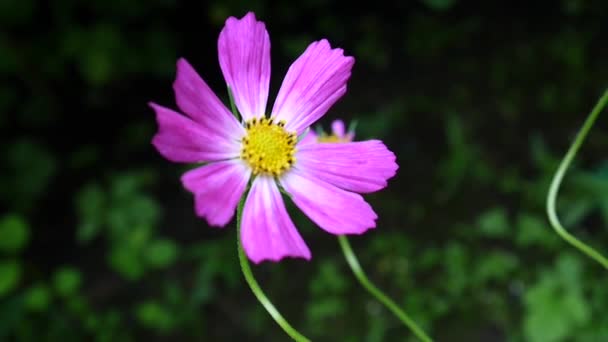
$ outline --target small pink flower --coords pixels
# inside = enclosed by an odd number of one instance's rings
[[[353,141],[355,136],[354,131],[350,130],[347,132],[345,128],[345,125],[343,121],[338,119],[339,120],[334,120],[331,125],[332,131],[332,135],[335,136],[344,142],[348,142]]]
[[[301,144],[297,139],[344,94],[354,59],[343,55],[343,50],[331,48],[327,40],[314,41],[289,68],[269,116],[266,112],[270,74],[270,40],[264,24],[256,20],[252,12],[241,19],[229,17],[219,37],[218,45],[220,66],[242,118],[240,123],[186,61],[181,58],[177,63],[177,76],[173,86],[178,106],[185,115],[153,103],[151,107],[155,110],[159,129],[152,142],[162,156],[174,162],[206,164],[183,174],[182,179],[183,186],[195,195],[195,212],[213,226],[225,226],[232,218],[239,201],[248,188],[241,221],[241,238],[246,255],[256,264],[264,260],[278,261],[284,257],[301,257],[310,260],[311,254],[288,214],[280,191],[281,187],[302,211],[321,228],[333,234],[360,234],[375,226],[376,214],[358,193],[368,193],[384,188],[397,169],[395,155],[379,140],[335,144]]]
[[[345,125],[343,121],[339,119],[333,121],[331,125],[332,129],[331,134],[327,134],[320,128],[320,134],[318,134],[313,131],[309,131],[306,136],[302,139],[304,144],[317,142],[324,143],[331,143],[350,142],[354,140],[355,134],[353,130],[345,131]]]

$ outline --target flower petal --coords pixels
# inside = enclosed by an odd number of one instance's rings
[[[246,255],[256,264],[264,260],[277,261],[285,257],[300,257],[308,260],[312,257],[310,251],[293,224],[287,212],[281,195],[273,178],[266,176],[257,176],[254,181],[245,203],[242,217],[241,238]]]
[[[176,162],[197,163],[214,161],[238,157],[240,153],[240,144],[237,140],[231,139],[216,135],[211,131],[192,120],[167,108],[158,105],[153,103],[148,104],[155,110],[159,129],[157,133],[153,138],[152,143],[163,156],[169,160]]]
[[[226,138],[230,138],[241,132],[244,134],[244,128],[209,87],[188,62],[184,59],[180,58],[177,63],[177,75],[173,86],[175,93],[177,103],[180,109],[194,120],[209,131]]]
[[[362,193],[367,193],[376,191],[386,187],[388,179],[394,176],[398,167],[395,161],[395,156],[380,140],[369,140],[356,142],[307,144],[297,147],[296,159],[298,168],[315,177],[345,190]]]
[[[255,117],[261,117],[265,115],[268,94],[270,75],[270,39],[263,22],[256,21],[254,13],[250,12],[240,20],[233,17],[228,18],[220,34],[218,42],[219,61],[225,79],[232,92],[235,103],[244,120],[248,120]]]
[[[328,41],[324,39],[309,45],[305,51],[290,67],[282,84],[272,111],[272,116],[278,120],[286,120],[285,128],[289,131],[294,131],[299,134],[326,113],[331,106],[346,92],[346,83],[350,76],[352,67],[354,63],[354,58],[343,56],[343,49],[332,49]]]
[[[339,120],[334,120],[331,125],[332,129],[332,134],[340,138],[343,138],[345,135],[345,125],[343,121],[338,119]]]
[[[313,221],[320,227],[330,233],[338,235],[345,234],[360,234],[375,226],[377,216],[368,203],[364,201],[361,195],[340,189],[322,180],[294,169],[287,173],[281,180],[281,184],[290,195],[294,203]]]
[[[194,169],[185,173],[181,179],[184,187],[195,195],[195,209],[198,216],[205,218],[210,225],[215,226],[224,226],[230,221],[234,214],[236,207],[244,192],[251,173],[250,169],[239,160],[231,160],[227,161],[216,162]]]

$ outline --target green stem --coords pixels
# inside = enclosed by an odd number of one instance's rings
[[[272,303],[266,296],[262,290],[254,277],[249,263],[243,249],[240,237],[242,211],[246,195],[243,196],[237,208],[237,246],[240,265],[244,276],[250,288],[258,300],[272,317],[287,334],[294,340],[300,342],[310,342],[310,340],[303,336],[288,323],[278,311]]]
[[[369,292],[396,315],[414,334],[418,338],[422,341],[427,342],[432,342],[432,339],[396,304],[382,292],[370,282],[361,267],[350,245],[346,236],[342,235],[337,237],[345,257],[349,265],[356,277],[365,289]]]
[[[239,116],[237,109],[235,105],[233,94],[231,89],[228,85],[227,88],[227,89],[229,97],[229,101],[231,106],[231,110],[236,119],[238,120],[240,119]]]
[[[551,183],[547,198],[547,211],[550,222],[557,233],[565,240],[588,256],[601,264],[608,270],[608,260],[598,252],[589,246],[579,240],[567,232],[558,219],[555,208],[556,204],[556,200],[559,188],[567,169],[576,155],[584,140],[599,114],[605,106],[608,101],[608,90],[606,90],[587,118],[567,153],[558,168]]]

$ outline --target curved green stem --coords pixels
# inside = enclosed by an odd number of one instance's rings
[[[396,304],[375,286],[368,279],[361,267],[350,245],[346,236],[340,235],[338,239],[343,252],[346,259],[355,276],[366,290],[369,292],[390,310],[411,330],[416,337],[425,342],[432,342],[432,339]]]
[[[558,168],[551,183],[547,198],[547,211],[550,222],[554,229],[563,239],[581,251],[588,256],[601,264],[608,270],[608,260],[598,252],[589,246],[579,240],[567,232],[560,222],[557,216],[555,207],[558,191],[563,178],[567,169],[576,155],[584,140],[599,114],[605,106],[608,101],[608,90],[606,90],[587,118],[567,153]]]
[[[244,202],[246,196],[243,196],[237,208],[237,243],[238,255],[242,272],[250,288],[258,300],[272,317],[287,334],[294,340],[300,342],[310,342],[310,340],[303,336],[288,323],[278,311],[272,303],[266,296],[260,287],[253,275],[248,259],[244,252],[240,238],[241,222],[242,211]]]

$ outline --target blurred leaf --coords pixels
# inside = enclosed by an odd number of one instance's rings
[[[4,260],[0,262],[0,296],[3,296],[14,290],[18,285],[19,281],[21,277],[21,268],[17,260]]]
[[[5,252],[14,253],[20,251],[26,246],[29,239],[29,228],[27,224],[23,219],[23,218],[17,215],[9,214],[0,219],[0,250]]]
[[[70,267],[64,267],[56,271],[53,278],[53,286],[55,290],[60,296],[67,297],[71,296],[77,293],[81,285],[81,273],[77,269]]]
[[[46,311],[49,307],[51,300],[51,293],[48,287],[42,284],[38,284],[31,287],[25,291],[24,296],[24,304],[26,308],[30,310],[35,312],[39,312]]]
[[[438,176],[443,184],[440,188],[439,197],[440,202],[445,201],[451,197],[461,186],[467,175],[475,166],[479,167],[479,151],[477,146],[469,142],[467,138],[467,132],[461,118],[455,115],[449,115],[445,124],[445,132],[448,145],[448,154],[441,162],[438,169]]]
[[[469,260],[470,255],[462,245],[458,243],[452,242],[445,248],[444,265],[446,273],[446,280],[443,284],[452,295],[460,295],[465,289],[470,279],[468,275],[468,270],[470,269]]]
[[[346,302],[344,293],[348,286],[349,282],[333,260],[322,260],[319,266],[317,272],[309,284],[309,290],[311,294],[312,300],[307,307],[306,312],[307,318],[311,325],[315,327],[312,333],[320,335],[330,327],[335,318],[342,315],[346,309]]]
[[[344,274],[336,267],[335,261],[323,260],[320,264],[318,272],[312,280],[310,284],[311,292],[316,294],[327,293],[342,293],[347,287],[349,282],[345,278]]]
[[[0,193],[11,206],[19,210],[25,210],[29,209],[44,191],[51,179],[56,174],[57,164],[55,159],[46,148],[39,144],[24,138],[8,146],[7,156],[4,162],[9,171],[8,175],[0,179]]]
[[[178,253],[178,247],[173,241],[165,239],[159,239],[150,242],[147,247],[145,256],[147,261],[149,265],[153,267],[162,268],[167,266],[171,264],[176,260]]]
[[[560,243],[559,239],[553,230],[548,221],[545,217],[541,217],[527,213],[521,213],[517,219],[516,225],[517,229],[516,242],[523,247],[534,246],[552,247]]]
[[[330,318],[335,317],[340,314],[344,312],[345,308],[345,302],[342,298],[332,297],[324,297],[322,298],[318,298],[312,302],[307,306],[307,315],[311,321],[319,323]]]
[[[160,208],[156,201],[149,197],[137,194],[124,199],[117,199],[112,201],[112,206],[108,211],[108,224],[111,229],[113,235],[118,236],[130,231],[135,227],[151,227],[157,224]]]
[[[497,207],[487,211],[481,215],[478,219],[478,223],[480,231],[486,236],[495,238],[499,237],[503,237],[509,233],[509,223],[507,219],[506,213],[504,208]]]
[[[117,53],[123,49],[121,38],[122,37],[115,26],[99,24],[83,36],[79,37],[79,43],[81,55],[77,58],[80,63],[80,70],[87,81],[94,85],[101,85],[106,83],[113,77],[118,70],[117,65],[120,62],[115,58],[121,54]]]
[[[488,281],[504,281],[508,279],[510,274],[515,271],[519,265],[519,261],[516,256],[505,252],[493,252],[486,255],[478,261],[478,265],[474,269],[473,275],[475,279],[474,282],[480,285]]]
[[[557,261],[555,269],[544,273],[539,282],[534,285],[526,294],[525,298],[526,308],[526,315],[524,321],[524,330],[527,340],[532,342],[541,341],[545,342],[562,341],[568,338],[575,338],[577,329],[583,326],[591,316],[589,305],[585,299],[580,282],[581,268],[580,258],[564,253]]]
[[[137,306],[135,314],[140,323],[148,328],[163,332],[171,330],[174,324],[172,313],[169,311],[159,303],[154,301],[147,301]]]
[[[88,314],[90,310],[87,302],[85,298],[81,295],[74,293],[68,297],[66,302],[66,306],[71,313],[80,317],[84,318]]]
[[[99,185],[95,184],[90,184],[80,190],[76,197],[76,207],[79,217],[80,223],[77,232],[77,240],[82,243],[87,242],[95,238],[100,232],[105,220],[105,216],[107,211],[105,194]]]
[[[124,246],[117,246],[112,248],[108,257],[108,262],[113,269],[129,280],[137,280],[145,273],[145,267],[142,261],[138,250],[135,250]]]

